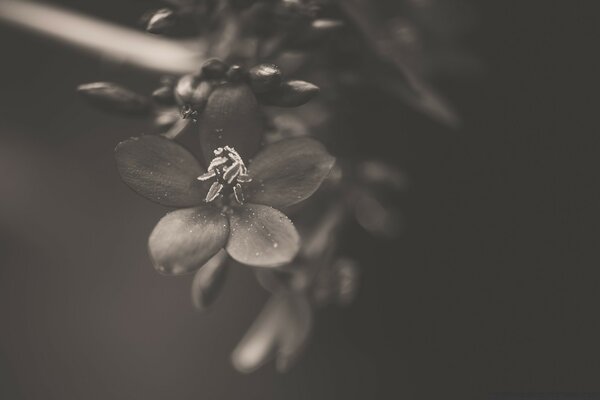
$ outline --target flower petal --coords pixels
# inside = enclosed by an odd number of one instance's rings
[[[253,204],[247,204],[234,209],[230,219],[230,233],[226,249],[232,258],[241,263],[259,267],[270,267],[284,264],[292,260],[298,252],[300,243],[300,238],[292,222],[281,212],[268,206]]]
[[[262,117],[255,96],[249,87],[244,84],[225,84],[214,89],[209,98],[206,107],[201,116],[199,121],[200,139],[206,163],[214,157],[213,150],[219,147],[228,146],[233,147],[246,161],[259,150],[264,129]]]
[[[225,280],[228,269],[227,260],[229,259],[225,250],[221,250],[201,267],[196,273],[192,282],[191,291],[192,301],[196,309],[201,310],[205,310],[213,303],[221,289]]]
[[[115,150],[115,155],[119,172],[124,182],[134,190],[143,196],[158,203],[169,206],[189,206],[201,204],[206,194],[206,186],[195,178],[205,172],[193,155],[177,143],[158,136],[141,136],[143,137],[132,138],[118,144]]]
[[[232,361],[235,368],[240,372],[247,373],[254,371],[270,359],[276,354],[276,369],[282,373],[289,369],[293,362],[302,351],[311,331],[312,323],[312,312],[309,304],[303,296],[290,292],[281,292],[271,296],[247,332],[232,353]]]
[[[255,370],[272,358],[276,350],[279,333],[281,329],[280,325],[285,323],[285,311],[278,296],[273,295],[267,302],[246,333],[234,350],[231,357],[234,367],[239,371],[243,373],[249,373]]]
[[[173,275],[178,275],[191,272],[199,268],[224,247],[229,231],[228,220],[217,209],[211,206],[198,207],[176,210],[165,215],[158,223],[151,234],[149,240],[149,250],[156,269],[161,273]]]
[[[280,372],[287,372],[303,351],[308,340],[312,328],[313,316],[311,307],[306,298],[298,293],[291,292],[284,294],[282,300],[285,306],[287,319],[286,323],[282,325],[279,340],[279,346],[276,358],[276,369]]]
[[[282,208],[292,205],[308,198],[316,191],[328,174],[336,159],[329,154],[321,143],[309,138],[295,138],[281,141],[268,146],[253,159],[249,167],[249,174],[253,180],[243,190],[249,202],[267,205],[278,208]]]

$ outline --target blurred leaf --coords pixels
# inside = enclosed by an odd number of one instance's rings
[[[459,122],[458,118],[445,101],[431,88],[429,84],[414,68],[410,67],[407,61],[411,59],[403,42],[398,40],[398,38],[384,21],[377,8],[378,3],[366,0],[338,0],[337,2],[340,7],[354,23],[371,48],[380,59],[394,67],[399,77],[394,79],[379,73],[374,77],[385,90],[389,90],[406,101],[410,105],[439,121],[450,126],[456,126]]]

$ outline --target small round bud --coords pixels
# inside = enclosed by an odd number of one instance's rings
[[[282,78],[280,69],[276,65],[270,64],[260,64],[250,69],[248,73],[251,87],[255,93],[263,93],[274,90],[281,84]]]
[[[219,79],[224,78],[229,68],[229,66],[218,58],[213,58],[208,60],[202,65],[201,70],[201,74],[203,78],[208,79]]]
[[[339,29],[344,26],[343,21],[334,19],[319,19],[312,21],[311,26],[315,30],[321,32],[328,32]]]
[[[261,95],[259,99],[263,104],[267,105],[283,107],[296,107],[306,103],[314,97],[319,92],[319,88],[315,85],[311,83],[303,81],[296,80],[294,81],[287,81],[283,83],[275,90]]]
[[[245,74],[244,70],[241,66],[237,65],[232,65],[227,72],[226,77],[228,81],[232,82],[236,82],[240,81],[244,78]]]
[[[210,94],[212,92],[213,86],[209,81],[202,80],[196,75],[190,74],[182,77],[178,82],[175,89],[175,97],[179,105],[183,107],[182,111],[184,118],[189,118],[196,119],[197,115],[204,110]]]
[[[163,8],[156,11],[149,16],[148,21],[146,25],[146,31],[150,33],[157,34],[161,34],[174,27],[176,23],[176,16],[173,10],[167,8]]]
[[[207,81],[202,81],[196,88],[193,93],[190,103],[196,111],[202,111],[206,105],[209,96],[212,91],[213,85]]]
[[[200,81],[199,76],[194,74],[188,74],[181,77],[176,84],[174,93],[176,99],[178,103],[182,105],[188,103],[191,99],[193,93]]]

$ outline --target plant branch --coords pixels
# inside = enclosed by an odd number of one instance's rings
[[[195,40],[193,46],[185,42],[165,39],[153,36],[147,33],[136,31],[51,5],[21,0],[0,0],[0,21],[5,22],[72,45],[87,51],[100,54],[120,63],[129,64],[159,72],[183,74],[196,70],[203,61],[205,44],[200,50]]]

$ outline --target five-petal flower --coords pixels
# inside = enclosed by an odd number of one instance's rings
[[[306,199],[316,191],[331,169],[335,160],[318,141],[308,138],[287,139],[265,147],[251,161],[247,170],[248,179],[242,184],[245,200],[242,205],[233,195],[233,189],[220,195],[220,202],[207,197],[209,183],[197,179],[207,173],[194,156],[179,144],[159,136],[144,136],[130,139],[119,144],[115,150],[118,168],[124,182],[144,197],[161,204],[181,208],[167,214],[157,224],[149,238],[149,251],[156,269],[165,274],[183,274],[197,269],[223,248],[238,262],[253,266],[271,267],[287,263],[295,257],[299,248],[299,236],[293,224],[280,210]]]

